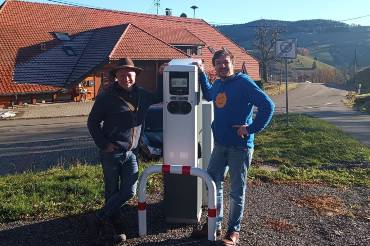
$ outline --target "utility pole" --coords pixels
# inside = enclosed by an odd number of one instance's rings
[[[193,9],[193,18],[195,18],[195,11],[198,7],[194,5],[190,7]]]
[[[356,85],[356,81],[357,65],[357,48],[355,48],[355,52],[354,63],[353,78],[353,82],[355,86]]]
[[[156,6],[157,16],[159,12],[158,12],[160,5],[160,0],[154,0],[154,5]]]

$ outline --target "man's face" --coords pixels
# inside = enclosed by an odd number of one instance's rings
[[[229,56],[220,56],[219,58],[215,59],[215,68],[217,75],[218,76],[222,79],[226,79],[229,75],[230,76],[234,74],[234,65],[231,60]]]
[[[121,69],[116,72],[116,77],[120,86],[126,90],[131,91],[136,81],[136,73],[134,70],[124,68],[126,69]]]

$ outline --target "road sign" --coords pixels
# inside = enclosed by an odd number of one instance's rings
[[[280,58],[293,59],[295,59],[297,56],[296,47],[297,49],[297,40],[295,39],[290,39],[286,40],[276,41],[276,56]]]

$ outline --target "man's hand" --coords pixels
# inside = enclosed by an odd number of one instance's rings
[[[238,128],[237,131],[238,136],[242,137],[240,138],[244,138],[244,137],[249,135],[248,129],[248,125],[235,125],[231,126],[234,128]]]
[[[198,68],[198,73],[204,72],[204,67],[202,62],[200,61],[196,61],[192,63],[192,65],[196,65]]]
[[[115,151],[115,150],[119,149],[119,146],[115,145],[117,144],[111,143],[107,143],[109,144],[105,147],[104,152],[110,153],[111,152]]]

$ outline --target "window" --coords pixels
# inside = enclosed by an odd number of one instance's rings
[[[63,46],[63,48],[62,48],[66,55],[71,56],[75,56],[77,55],[73,48],[70,46]]]
[[[70,41],[71,39],[71,38],[68,33],[60,32],[54,32],[55,37],[59,40],[64,41]]]
[[[202,53],[202,47],[200,46],[191,46],[177,45],[179,46],[174,46],[177,48],[181,50],[189,55],[201,55]]]

